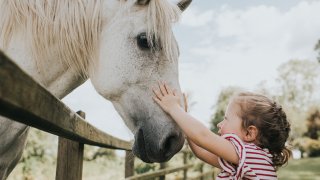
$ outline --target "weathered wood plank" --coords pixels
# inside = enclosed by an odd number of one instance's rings
[[[135,158],[132,152],[133,151],[126,151],[125,160],[125,178],[129,177],[134,175],[134,164]]]
[[[58,149],[57,160],[56,176],[56,180],[68,180],[66,179],[75,180],[81,180],[82,178],[83,162],[84,148],[84,144],[61,137],[59,137]],[[78,114],[83,118],[85,118],[85,113],[84,113],[80,111],[76,113]]]
[[[162,162],[164,163],[160,163],[160,169],[166,169],[168,166],[167,162]],[[161,175],[160,177],[159,175],[159,180],[165,180],[165,175]]]
[[[57,163],[56,174],[56,180],[81,180],[82,178],[83,160],[83,156],[84,144],[60,137],[59,136],[58,151]]]
[[[214,180],[214,170],[209,170],[211,171],[208,171],[204,173],[202,173],[194,177],[188,177],[189,180],[196,180],[203,179],[203,178],[208,176],[212,176]]]
[[[186,151],[183,151],[183,164],[187,164],[187,159],[188,151],[184,150]],[[187,178],[187,169],[184,169],[183,172],[183,179],[186,180]]]
[[[140,179],[138,180],[152,178],[157,177],[168,174],[182,170],[190,168],[194,166],[194,164],[187,164],[189,165],[179,166],[181,167],[170,168],[159,170],[154,172],[146,173],[134,176],[127,178],[125,179],[128,180],[133,180]]]
[[[131,150],[131,143],[114,137],[103,132],[86,122],[74,112],[72,111],[58,99],[50,93],[24,72],[0,51],[0,115],[7,117],[11,119],[59,136],[86,144],[115,149]]]

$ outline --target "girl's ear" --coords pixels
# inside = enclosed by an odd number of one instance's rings
[[[246,142],[254,142],[257,138],[258,134],[258,130],[256,126],[251,125],[247,128],[246,132],[247,131],[245,135],[245,137],[244,137]]]

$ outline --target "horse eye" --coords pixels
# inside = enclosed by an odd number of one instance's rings
[[[137,43],[140,48],[145,49],[150,49],[150,46],[147,38],[147,34],[146,33],[142,33],[138,35],[137,38]]]

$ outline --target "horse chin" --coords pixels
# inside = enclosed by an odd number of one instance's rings
[[[143,161],[143,162],[148,163],[152,163],[157,162],[159,163],[166,162],[172,158],[170,157],[168,157],[164,158],[164,157],[155,159],[149,156],[147,152],[146,153],[146,148],[145,144],[141,142],[136,145],[135,144],[133,148],[132,151],[133,149],[133,154]],[[135,148],[137,147],[139,146],[139,148]]]

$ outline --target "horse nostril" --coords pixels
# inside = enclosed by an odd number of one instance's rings
[[[137,139],[137,143],[139,150],[138,156],[146,162],[150,161],[149,160],[148,156],[147,158],[146,145],[144,135],[144,133],[142,129],[138,129],[140,130],[138,131],[136,141]]]
[[[178,136],[174,135],[170,135],[172,136],[168,136],[163,143],[162,146],[160,146],[161,151],[165,157],[170,157],[176,148],[176,147],[178,143],[176,142],[178,138]]]
[[[135,137],[135,142],[133,147],[133,151],[135,155],[145,162],[163,162],[167,161],[182,148],[184,140],[182,133],[178,132],[169,132],[161,137],[149,135],[149,137],[147,131],[142,129],[140,129],[136,132]]]

